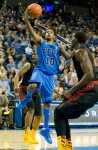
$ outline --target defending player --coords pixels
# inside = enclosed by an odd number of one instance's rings
[[[97,103],[98,99],[98,73],[94,65],[93,57],[90,51],[86,49],[85,49],[84,45],[86,41],[86,36],[84,32],[76,32],[73,37],[72,42],[71,48],[74,49],[74,55],[72,59],[73,59],[74,66],[76,70],[79,81],[75,86],[68,91],[64,93],[65,94],[63,96],[64,100],[58,107],[57,106],[54,112],[54,117],[55,127],[57,135],[58,141],[58,150],[73,150],[71,140],[70,128],[69,124],[68,119],[74,119],[78,117],[83,114],[86,110],[92,107]]]
[[[36,89],[32,97],[32,100],[28,103],[26,107],[27,107],[27,112],[25,118],[25,133],[23,137],[23,142],[30,144],[38,144],[38,142],[36,138],[36,134],[39,127],[40,122],[42,113],[41,110],[41,101],[39,93],[40,92]],[[22,100],[25,96],[27,92],[27,86],[29,85],[29,81],[33,70],[37,63],[33,61],[32,63],[32,61],[28,61],[28,63],[26,63],[16,75],[15,77],[14,86],[15,95],[19,95],[20,99]],[[18,88],[18,85],[19,81],[22,77],[22,82]],[[33,119],[32,129],[32,133],[30,133],[30,129],[32,121]],[[33,118],[33,114],[34,116],[34,121]]]

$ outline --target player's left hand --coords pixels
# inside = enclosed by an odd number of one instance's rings
[[[61,97],[65,99],[64,100],[66,99],[67,101],[72,95],[73,94],[69,91],[71,90],[68,91],[63,93]]]
[[[66,49],[66,44],[61,42],[60,41],[60,46],[62,49]]]

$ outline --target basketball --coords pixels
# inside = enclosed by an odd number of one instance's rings
[[[31,4],[27,7],[28,14],[30,17],[37,18],[40,16],[41,16],[42,12],[42,9],[40,5],[35,3]]]

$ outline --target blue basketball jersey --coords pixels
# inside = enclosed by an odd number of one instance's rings
[[[38,60],[38,64],[35,69],[39,69],[40,70],[46,74],[48,75],[52,75],[56,74],[59,66],[60,58],[60,47],[58,43],[56,42],[55,42],[52,44],[48,44],[46,40],[44,40],[38,48],[37,50]]]

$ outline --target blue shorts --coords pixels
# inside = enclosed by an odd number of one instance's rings
[[[29,82],[32,83],[37,83],[38,85],[38,89],[40,92],[41,99],[43,103],[47,102],[51,103],[52,101],[52,97],[54,90],[54,75],[47,75],[45,74],[41,71],[37,69],[36,68],[33,72]]]

